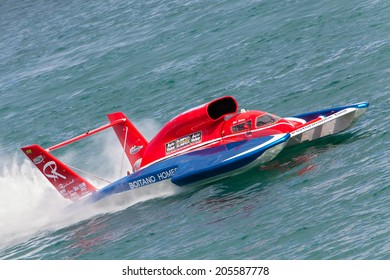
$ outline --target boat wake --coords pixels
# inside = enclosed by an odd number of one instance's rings
[[[13,156],[1,155],[0,158],[0,230],[0,245],[4,246],[5,243],[32,234],[50,223],[54,217],[61,213],[61,209],[67,205],[67,202],[57,195],[55,191],[51,190],[43,177],[35,171],[29,162],[20,160],[18,154],[11,155]]]
[[[0,154],[0,249],[24,242],[41,232],[60,229],[101,214],[116,212],[127,208],[135,204],[152,199],[175,195],[182,189],[166,182],[150,188],[141,188],[122,195],[117,195],[101,201],[93,205],[85,205],[81,208],[73,207],[73,203],[62,198],[58,193],[34,166],[31,162],[24,158],[21,152],[17,151],[12,154]],[[99,151],[98,160],[94,158],[86,160],[80,158],[80,153],[74,151],[63,154],[64,162],[77,165],[79,161],[94,173],[100,175],[95,177],[85,176],[97,187],[102,187],[108,183],[95,178],[103,177],[109,180],[116,179],[121,171],[125,175],[127,165],[120,163],[123,151],[118,141],[108,134],[104,134],[94,140],[91,146],[95,151]]]

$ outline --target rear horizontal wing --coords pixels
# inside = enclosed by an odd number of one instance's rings
[[[59,148],[77,141],[112,127],[114,130],[118,139],[121,144],[128,159],[132,167],[133,171],[138,170],[143,156],[144,151],[148,145],[148,141],[144,137],[138,130],[122,112],[115,112],[107,115],[110,122],[107,124],[92,130],[90,130],[78,136],[55,145],[51,147],[47,148],[47,151],[52,151]]]
[[[60,193],[64,198],[68,199],[75,200],[98,190],[85,179],[80,176],[68,166],[52,155],[50,152],[57,149],[80,140],[107,129],[111,127],[113,128],[131,164],[134,171],[138,169],[142,159],[144,149],[148,146],[148,142],[124,114],[120,112],[116,112],[107,115],[110,122],[107,124],[92,130],[89,130],[85,133],[45,149],[36,144],[20,148],[39,170]]]
[[[96,191],[96,188],[66,165],[43,148],[36,144],[20,148],[40,171],[57,190],[65,199],[76,200],[89,194]]]

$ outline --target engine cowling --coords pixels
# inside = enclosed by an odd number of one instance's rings
[[[141,166],[146,165],[156,160],[166,156],[217,138],[220,138],[223,124],[226,116],[236,113],[238,109],[237,101],[232,96],[225,96],[189,110],[181,114],[169,121],[151,141],[144,153]]]

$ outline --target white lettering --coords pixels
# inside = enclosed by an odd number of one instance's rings
[[[163,171],[157,174],[157,176],[159,179],[160,180],[164,180],[168,178],[171,178],[174,174],[177,168],[175,168],[165,171]]]
[[[133,181],[129,182],[128,184],[131,190],[132,189],[133,189],[148,185],[160,181],[170,178],[174,175],[177,169],[178,168],[171,168],[173,169],[166,170],[150,176]],[[156,177],[157,175],[157,179]]]
[[[150,176],[145,178],[139,179],[135,181],[129,182],[129,185],[130,189],[138,188],[143,186],[151,184],[155,182],[156,182],[156,180],[155,176]]]
[[[202,133],[198,132],[191,135],[191,143],[193,143],[200,142],[201,140],[201,134]]]
[[[59,184],[59,188],[62,189],[63,189],[70,185],[74,183],[74,179],[73,178],[70,182],[63,184]]]
[[[167,144],[166,145],[166,152],[168,153],[175,150],[176,149],[176,145],[175,142],[171,142]]]

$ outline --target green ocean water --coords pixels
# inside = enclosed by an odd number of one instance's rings
[[[92,1],[2,0],[0,4],[0,210],[0,259],[390,259],[390,172],[389,168],[390,46],[390,4],[389,0],[353,1],[269,0],[220,0],[132,1],[116,0]],[[284,116],[364,101],[371,102],[368,111],[348,131],[311,143],[287,149],[266,166],[259,166],[243,174],[201,187],[186,189],[167,184],[138,189],[95,205],[74,211],[26,159],[18,148],[34,143],[47,147],[106,123],[106,113],[122,110],[149,139],[168,121],[179,113],[224,95],[234,95],[242,108],[263,110]],[[54,154],[68,163],[110,180],[123,176],[121,151],[114,134],[108,131],[96,137],[72,145]],[[105,185],[100,180],[90,177],[94,184]]]

